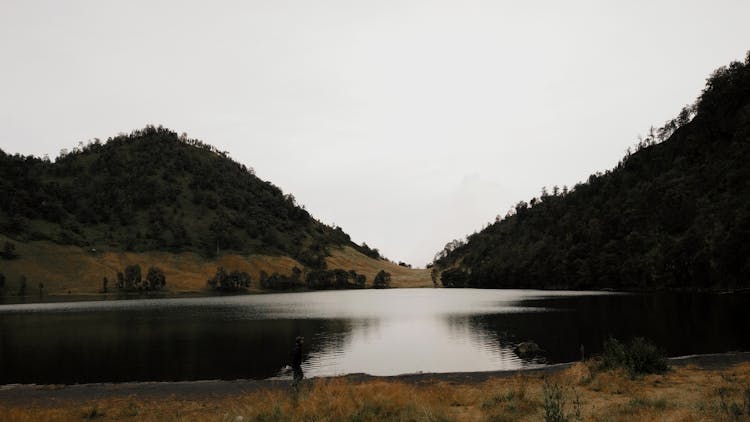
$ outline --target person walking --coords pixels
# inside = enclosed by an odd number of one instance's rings
[[[292,360],[291,365],[293,372],[293,377],[295,381],[302,380],[304,376],[303,371],[301,365],[303,358],[303,351],[304,337],[298,336],[295,340],[295,344],[294,348],[292,352]]]

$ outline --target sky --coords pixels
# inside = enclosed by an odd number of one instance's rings
[[[66,1],[0,0],[0,149],[10,153],[57,156],[60,150],[97,137],[103,139],[154,123],[214,145],[297,199],[316,219],[342,227],[358,243],[365,242],[393,260],[424,267],[446,243],[478,230],[516,203],[539,195],[542,186],[571,186],[595,172],[611,168],[650,126],[660,126],[696,99],[713,69],[744,58],[750,47],[750,2],[742,0],[675,1],[388,1],[323,0],[319,1]]]

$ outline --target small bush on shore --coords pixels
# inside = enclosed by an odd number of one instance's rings
[[[580,397],[575,389],[572,390],[574,397],[572,404],[572,410],[569,414],[565,411],[567,399],[567,395],[563,386],[557,383],[553,383],[546,381],[542,388],[542,399],[543,415],[545,422],[567,422],[572,421],[579,422],[583,420],[582,415],[582,403]]]
[[[626,369],[631,376],[650,374],[658,374],[666,372],[669,368],[666,354],[653,344],[642,338],[638,337],[627,344],[622,343],[616,339],[611,338],[604,342],[604,350],[601,358],[600,369],[607,369],[622,368]]]

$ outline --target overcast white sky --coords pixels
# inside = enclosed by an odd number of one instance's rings
[[[517,202],[538,195],[542,186],[572,185],[596,171],[613,167],[640,133],[671,118],[698,95],[712,69],[743,58],[750,47],[750,2],[738,0],[688,1],[278,1],[0,1],[0,148],[10,153],[57,156],[58,151],[95,137],[103,138],[158,123],[216,146],[297,198],[317,219],[342,226],[355,240],[377,247],[389,258],[423,266],[447,242],[475,231]]]

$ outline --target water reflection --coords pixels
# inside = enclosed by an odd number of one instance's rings
[[[305,338],[301,367],[306,377],[362,372],[378,375],[423,372],[477,371],[521,368],[579,359],[582,343],[588,352],[597,352],[606,336],[613,335],[623,339],[638,335],[654,339],[672,355],[745,349],[749,348],[750,312],[745,305],[748,296],[694,295],[627,295],[594,293],[484,290],[406,289],[385,291],[353,291],[203,298],[33,304],[0,306],[0,383],[64,383],[148,380],[176,380],[292,377],[290,355],[298,335]],[[513,350],[520,342],[533,341],[543,350],[541,358],[522,360]]]

